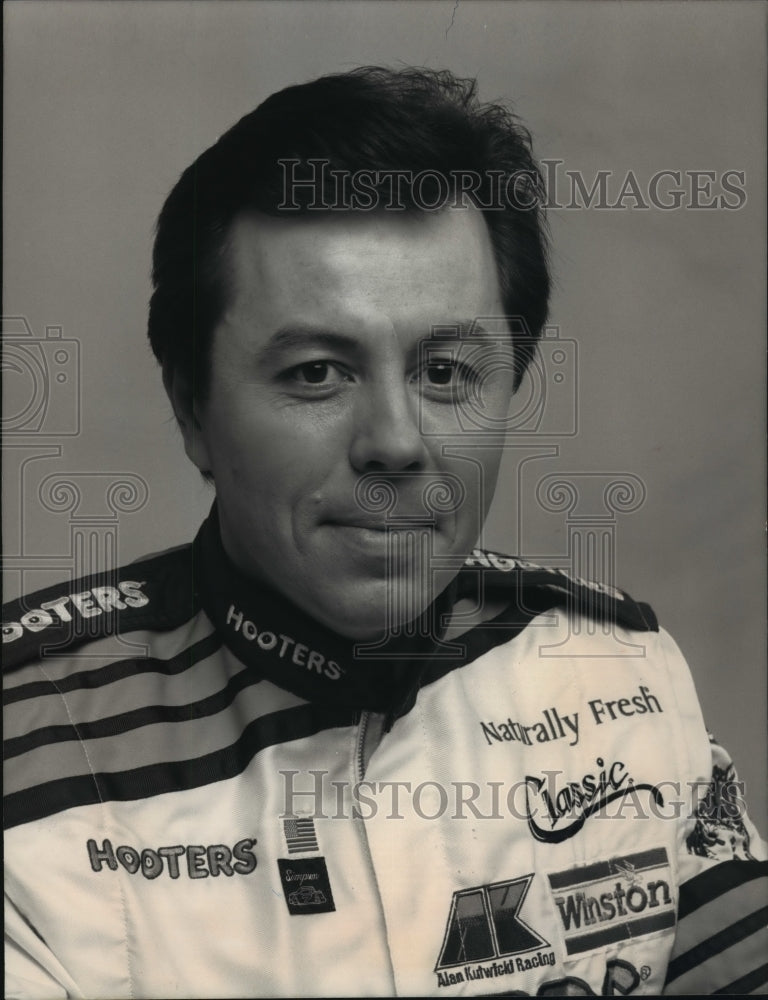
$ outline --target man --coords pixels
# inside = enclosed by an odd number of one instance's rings
[[[8,996],[585,995],[758,989],[765,982],[762,848],[743,809],[730,760],[707,736],[687,666],[649,608],[610,588],[473,548],[493,494],[509,402],[525,373],[547,313],[548,282],[539,179],[525,132],[502,107],[478,105],[472,84],[444,73],[366,69],[281,91],[237,124],[185,171],[158,219],[149,332],[190,458],[215,487],[216,505],[194,543],[111,573],[33,595],[6,608],[6,728],[7,990]]]

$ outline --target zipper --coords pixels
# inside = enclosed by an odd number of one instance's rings
[[[381,713],[369,710],[362,710],[358,717],[359,731],[357,741],[357,748],[355,766],[358,781],[362,781],[371,757],[381,742],[384,734],[386,719]]]
[[[356,760],[357,770],[357,779],[359,782],[363,780],[365,768],[365,739],[369,724],[371,714],[367,709],[360,712],[359,723],[359,728],[357,750]]]

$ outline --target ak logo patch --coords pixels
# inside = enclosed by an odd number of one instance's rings
[[[299,859],[277,859],[282,887],[289,913],[293,915],[306,915],[336,911],[325,860],[322,856]]]
[[[435,971],[462,966],[468,963],[490,961],[550,947],[548,942],[521,918],[520,913],[534,875],[530,874],[514,879],[502,881],[454,892],[443,942]],[[554,964],[554,955],[543,954],[535,965]],[[515,971],[512,966],[504,972]]]

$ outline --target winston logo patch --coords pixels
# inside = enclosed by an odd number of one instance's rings
[[[665,848],[656,848],[548,875],[554,903],[563,931],[567,954],[576,955],[623,940],[631,939],[675,926],[676,904],[670,885],[671,873],[668,857]]]

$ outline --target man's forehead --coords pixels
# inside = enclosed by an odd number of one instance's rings
[[[497,274],[488,230],[482,214],[474,208],[460,209],[449,208],[436,213],[354,212],[326,212],[276,218],[255,213],[238,216],[231,229],[228,255],[233,306],[265,308],[291,304],[297,311],[321,309],[335,303],[364,311],[378,308],[431,311],[434,323],[464,322],[466,318],[500,309]]]

